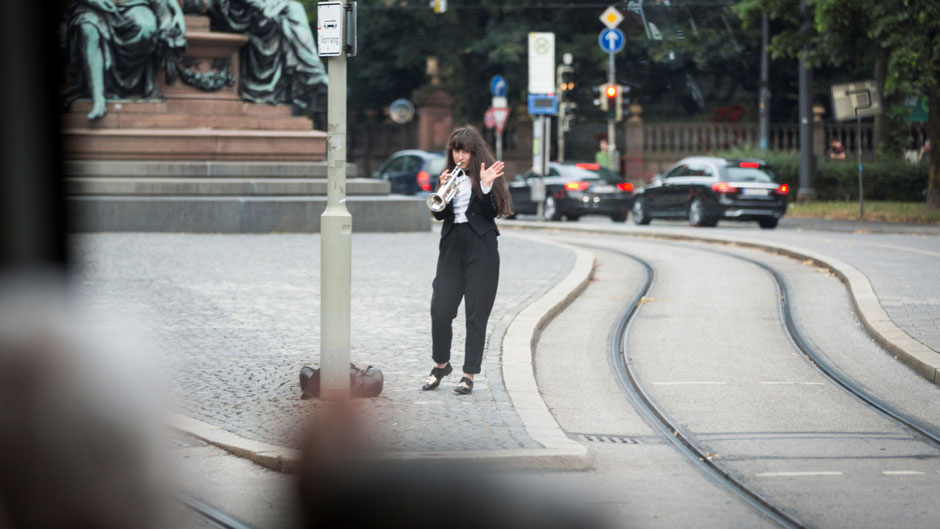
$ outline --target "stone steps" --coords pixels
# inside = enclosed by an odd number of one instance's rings
[[[66,200],[72,232],[173,232],[198,233],[318,233],[320,229],[320,218],[326,207],[326,197],[147,197],[140,196],[117,197],[73,196]],[[423,199],[399,196],[349,196],[345,204],[351,216],[353,232],[395,232],[428,231],[431,227],[431,218]]]
[[[320,232],[320,218],[326,206],[328,183],[326,162],[263,162],[72,160],[64,164],[64,187],[72,230],[78,232],[115,231],[227,233]],[[389,182],[356,177],[356,167],[348,163],[345,190],[347,198],[345,203],[352,216],[353,230],[357,232],[425,231],[430,229],[431,221],[424,199],[419,197],[389,196]]]
[[[87,160],[78,161],[72,160],[64,163],[64,173],[68,177],[158,177],[253,178],[327,178],[327,163],[323,161],[279,162],[259,162],[201,161]],[[347,177],[352,178],[359,177],[356,164],[347,163]]]
[[[66,195],[133,196],[310,196],[327,196],[327,180],[322,178],[197,178],[133,177],[81,177],[64,179],[64,187]],[[390,187],[388,181],[368,179],[346,179],[346,196],[365,195],[388,195]]]

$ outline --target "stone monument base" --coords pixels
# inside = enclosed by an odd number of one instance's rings
[[[325,209],[327,189],[327,162],[89,161],[66,162],[65,188],[72,232],[97,232],[104,231],[232,233],[319,232],[321,215]],[[389,195],[388,181],[356,177],[355,165],[347,165],[346,205],[352,216],[354,232],[381,232],[426,231],[431,228],[431,219],[423,198]]]
[[[327,194],[326,132],[314,130],[310,118],[293,116],[291,106],[258,104],[242,101],[238,94],[239,48],[248,40],[248,36],[210,31],[207,17],[187,16],[187,47],[183,70],[176,82],[167,86],[161,73],[159,87],[163,98],[107,102],[107,114],[99,120],[89,121],[90,101],[75,101],[62,120],[65,161],[65,187],[72,231],[149,231],[239,233],[318,232]],[[352,215],[353,231],[429,231],[431,218],[422,198],[390,196],[388,181],[357,178],[356,166],[347,164],[346,205]]]

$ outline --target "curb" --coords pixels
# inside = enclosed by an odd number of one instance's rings
[[[524,469],[585,470],[591,467],[587,449],[566,435],[546,405],[537,387],[533,364],[534,346],[542,329],[562,310],[584,290],[593,275],[594,258],[591,252],[529,234],[513,234],[513,236],[563,248],[575,253],[575,262],[568,274],[540,298],[518,313],[507,329],[501,345],[501,364],[504,384],[513,406],[529,436],[545,448],[478,451],[429,452],[375,452],[364,455],[375,459],[410,462],[429,461],[439,462],[464,461],[497,465],[501,468]],[[170,413],[167,422],[170,427],[270,469],[280,472],[297,472],[301,463],[301,451],[257,441],[243,437],[219,427],[181,414]]]
[[[517,229],[552,230],[562,232],[596,233],[656,239],[695,241],[709,243],[732,244],[771,252],[801,260],[807,260],[834,273],[847,287],[858,317],[870,335],[898,360],[931,383],[940,386],[940,353],[926,346],[898,327],[889,317],[880,304],[867,277],[848,263],[816,252],[786,245],[765,243],[726,235],[701,236],[685,234],[654,232],[631,232],[600,226],[593,227],[583,226],[547,225],[539,222],[515,220],[511,223],[501,223],[500,228]]]

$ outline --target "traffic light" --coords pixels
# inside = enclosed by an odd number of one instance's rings
[[[574,76],[575,78],[575,73],[573,67],[569,65],[559,65],[557,68],[556,77],[557,89],[561,100],[569,100],[575,87]]]
[[[620,121],[622,118],[621,88],[616,84],[613,83],[604,85],[601,99],[602,105],[602,109],[607,111],[608,120],[616,121]]]
[[[573,69],[568,68],[562,71],[562,78],[561,87],[563,92],[571,93],[576,87],[575,80],[575,73]]]
[[[608,85],[604,84],[597,87],[598,92],[598,100],[599,106],[601,111],[607,111],[609,107],[608,103],[608,99],[606,93]]]

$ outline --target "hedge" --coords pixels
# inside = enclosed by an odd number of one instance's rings
[[[908,201],[925,201],[928,178],[928,168],[925,162],[913,164],[902,158],[883,158],[873,161],[863,161],[863,186],[866,199],[875,200]],[[836,161],[825,158],[818,159],[814,185],[819,200],[858,200],[858,166],[855,159],[850,156],[848,159]],[[780,182],[788,184],[793,191],[799,188],[799,155],[795,152],[765,151],[754,149],[733,149],[717,155],[730,158],[759,158],[767,162],[777,175]]]

